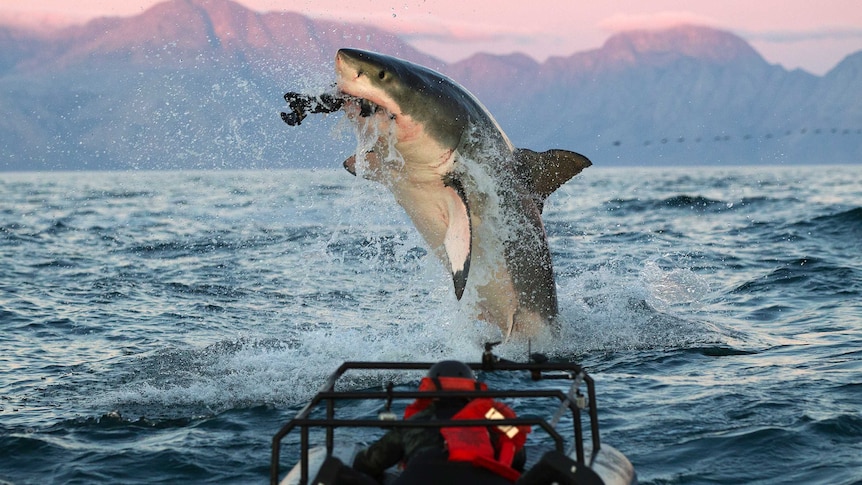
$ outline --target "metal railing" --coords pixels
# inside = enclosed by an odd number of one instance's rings
[[[600,443],[594,382],[579,365],[568,363],[519,363],[498,361],[487,350],[480,364],[467,363],[472,370],[495,371],[528,371],[533,380],[554,379],[576,380],[569,395],[558,389],[530,390],[495,389],[467,391],[394,391],[391,385],[384,391],[335,391],[336,382],[349,370],[381,370],[394,371],[427,370],[437,362],[345,362],[330,376],[313,399],[273,436],[270,472],[270,484],[275,485],[279,483],[281,440],[296,428],[300,429],[300,485],[308,484],[309,429],[322,428],[326,431],[325,443],[327,454],[331,454],[334,447],[334,431],[338,428],[403,428],[487,426],[491,424],[498,426],[522,425],[539,427],[551,437],[557,451],[564,452],[564,438],[547,419],[528,416],[509,419],[481,420],[422,420],[335,419],[335,401],[364,400],[384,400],[388,405],[394,400],[428,398],[471,398],[554,399],[560,401],[560,411],[568,409],[573,417],[573,439],[577,463],[586,464],[580,408],[576,400],[572,400],[573,393],[579,394],[578,386],[582,381],[587,387],[587,408],[589,413],[592,448],[593,454],[599,451]],[[309,415],[322,404],[326,405],[326,418],[313,418]]]

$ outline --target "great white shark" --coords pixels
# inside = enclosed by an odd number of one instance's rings
[[[541,213],[545,199],[559,187],[592,163],[583,155],[565,150],[551,150],[540,153],[525,149],[516,149],[488,110],[467,90],[439,72],[398,58],[362,50],[345,48],[338,51],[335,60],[339,101],[328,110],[342,108],[359,129],[362,146],[343,164],[349,172],[381,183],[391,191],[432,250],[452,274],[455,296],[460,300],[469,293],[477,318],[496,324],[506,340],[512,336],[533,337],[553,329],[558,306],[553,269]]]

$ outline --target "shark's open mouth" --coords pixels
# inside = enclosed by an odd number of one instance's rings
[[[345,104],[352,103],[358,106],[359,112],[359,117],[369,117],[376,113],[381,107],[366,99],[352,96],[350,95],[344,95],[344,100]]]
[[[290,126],[300,125],[309,113],[331,113],[339,110],[347,104],[356,104],[359,108],[359,116],[368,117],[380,110],[379,106],[363,98],[356,97],[342,92],[334,93],[325,93],[318,95],[309,95],[293,92],[287,92],[284,97],[290,108],[290,112],[281,112],[281,119]]]

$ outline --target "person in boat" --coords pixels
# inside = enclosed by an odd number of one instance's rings
[[[512,484],[520,475],[526,461],[524,443],[530,430],[528,426],[491,426],[482,427],[393,428],[377,441],[357,454],[352,468],[382,483],[385,470],[399,463],[404,467],[395,484]],[[505,404],[489,398],[442,398],[436,399],[420,398],[408,406],[405,412],[405,420],[460,419],[507,419],[516,417],[514,412]],[[419,390],[486,390],[485,384],[477,382],[470,367],[460,361],[448,360],[434,364],[420,384]]]

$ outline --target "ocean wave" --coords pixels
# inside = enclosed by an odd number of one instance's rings
[[[318,226],[280,228],[278,231],[264,229],[250,234],[240,231],[225,230],[211,231],[204,234],[170,234],[165,239],[137,242],[125,246],[119,249],[121,252],[128,253],[147,258],[167,259],[203,255],[218,252],[231,253],[236,251],[249,250],[265,247],[279,246],[291,243],[301,243],[305,241],[317,241],[323,229]]]
[[[726,208],[727,204],[719,200],[712,199],[702,196],[693,196],[681,194],[663,199],[612,199],[604,204],[611,211],[620,211],[637,212],[652,211],[664,209],[685,209],[699,212],[716,211]]]
[[[805,257],[782,262],[776,262],[776,267],[767,273],[733,288],[732,293],[753,293],[779,291],[783,288],[793,288],[795,292],[801,290],[811,295],[825,295],[837,298],[862,295],[862,270],[849,266],[840,266],[822,258],[811,258]]]
[[[832,237],[845,238],[862,248],[862,207],[855,208],[831,214],[815,217],[809,220],[800,221],[795,223],[790,226],[791,228],[804,231],[814,237],[821,237],[825,236]]]
[[[858,444],[859,437],[862,436],[862,417],[857,414],[841,414],[831,417],[819,420],[813,420],[807,427],[812,432],[828,436],[830,440],[837,441],[846,441],[853,444]]]
[[[119,200],[143,198],[148,199],[153,198],[158,193],[148,190],[90,190],[83,194],[79,199],[92,202],[97,202],[107,200]]]
[[[764,209],[770,206],[786,203],[783,199],[765,196],[743,197],[738,200],[728,199],[716,199],[701,195],[693,195],[681,194],[659,199],[623,199],[619,198],[608,200],[604,205],[607,211],[612,212],[621,211],[622,214],[668,210],[682,210],[697,213],[718,213],[743,209],[748,210],[757,210]]]

